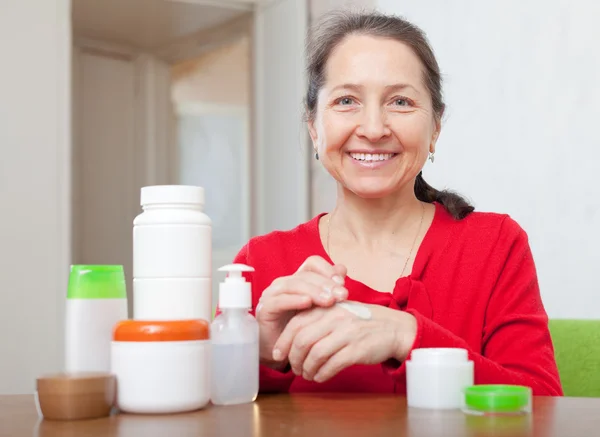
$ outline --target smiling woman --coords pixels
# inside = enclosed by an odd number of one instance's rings
[[[442,96],[440,68],[424,35],[418,28],[403,20],[390,20],[387,16],[373,14],[369,15],[334,13],[326,17],[314,30],[309,41],[308,60],[309,87],[306,99],[307,114],[311,133],[317,154],[325,152],[320,146],[314,124],[319,109],[327,108],[339,113],[351,112],[354,117],[346,117],[348,127],[357,122],[358,117],[368,117],[357,132],[379,144],[393,134],[407,150],[387,150],[381,147],[365,149],[356,144],[357,150],[344,150],[353,158],[370,164],[374,160],[381,161],[401,155],[406,163],[416,159],[416,168],[406,176],[415,176],[415,194],[418,199],[428,203],[440,201],[455,218],[463,218],[474,209],[461,197],[451,192],[435,190],[425,182],[420,171],[425,161],[424,155],[429,148],[429,158],[433,163],[436,143],[441,129],[441,121],[445,108]],[[358,50],[349,57],[348,50]],[[370,97],[375,99],[372,105],[367,101]],[[330,170],[325,157],[324,167]],[[337,123],[329,116],[329,122]],[[371,164],[368,168],[379,167]]]
[[[321,161],[325,167],[348,193],[363,198],[382,198],[398,191],[407,200],[406,196],[414,197],[413,181],[419,173],[426,160],[428,152],[433,154],[440,128],[439,117],[433,113],[430,94],[422,80],[421,64],[411,48],[392,39],[357,33],[346,37],[331,51],[323,73],[326,79],[319,90],[316,101],[309,99],[307,105],[310,112],[309,127],[310,134]]]
[[[475,365],[475,383],[516,383],[532,387],[534,394],[558,395],[562,392],[532,256],[524,230],[506,214],[477,212],[457,194],[437,191],[424,181],[421,172],[428,157],[433,160],[444,110],[439,67],[423,33],[415,26],[396,16],[336,12],[325,16],[309,37],[308,54],[307,124],[317,158],[337,183],[337,202],[331,214],[323,213],[289,231],[278,231],[249,240],[234,261],[253,266],[253,306],[260,327],[261,391],[354,391],[406,393],[405,362],[415,348],[446,347],[466,349]]]

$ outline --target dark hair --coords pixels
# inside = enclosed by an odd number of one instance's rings
[[[424,82],[431,96],[434,115],[437,121],[441,121],[445,107],[442,96],[441,75],[437,61],[425,35],[418,27],[399,17],[374,12],[368,13],[360,13],[340,10],[326,13],[313,28],[307,42],[307,60],[308,86],[305,102],[308,119],[313,119],[316,111],[318,94],[325,81],[325,66],[332,51],[346,37],[353,34],[360,34],[393,39],[408,45],[420,59],[424,68]],[[450,191],[438,191],[425,182],[421,171],[415,181],[415,195],[420,200],[428,203],[439,202],[456,219],[462,219],[475,209],[463,197]]]

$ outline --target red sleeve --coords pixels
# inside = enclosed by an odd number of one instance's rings
[[[275,370],[261,364],[259,366],[259,393],[275,393],[288,392],[290,386],[295,377],[289,366],[283,371]],[[253,306],[251,310],[251,314],[255,315],[256,305],[263,290],[257,278],[252,274],[245,274],[246,278],[252,285],[252,298]],[[250,243],[247,243],[235,257],[233,262],[253,266],[252,260],[250,254]]]
[[[509,238],[508,255],[487,305],[483,338],[482,353],[474,352],[465,341],[443,327],[413,310],[406,310],[417,319],[417,334],[412,348],[443,347],[463,348],[468,350],[470,358],[475,364],[475,384],[517,384],[531,387],[534,395],[559,396],[563,394],[554,355],[554,351],[548,327],[548,319],[541,299],[536,270],[526,234],[514,221],[507,219],[503,226],[507,227],[501,239]],[[399,377],[405,374],[404,364],[398,367],[397,361],[395,367],[388,363],[383,365],[393,377]]]

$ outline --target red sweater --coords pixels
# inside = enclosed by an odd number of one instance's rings
[[[475,363],[475,384],[517,384],[530,386],[535,395],[563,395],[547,323],[547,316],[540,295],[535,267],[526,234],[516,222],[506,215],[474,212],[461,221],[455,220],[437,203],[435,217],[417,253],[412,272],[409,276],[398,279],[392,293],[378,292],[349,277],[345,278],[350,300],[385,306],[412,314],[417,319],[417,334],[412,348],[441,347],[465,348]],[[255,267],[255,272],[247,275],[253,287],[253,312],[263,290],[278,277],[293,274],[309,255],[318,255],[331,262],[320,240],[318,225],[321,214],[289,231],[276,231],[251,239],[237,255],[234,261]],[[376,365],[357,365],[349,367],[325,383],[307,381],[291,372],[282,373],[261,365],[260,392],[361,392],[406,393],[405,364],[391,361]]]

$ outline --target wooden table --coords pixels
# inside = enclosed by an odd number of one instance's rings
[[[32,395],[0,396],[0,436],[22,437],[120,436],[145,437],[155,436],[266,437],[294,436],[319,437],[386,436],[435,437],[524,436],[589,437],[600,434],[600,399],[564,398],[535,398],[532,415],[512,417],[481,417],[469,416],[459,411],[433,411],[408,409],[404,397],[373,395],[303,395],[263,395],[253,404],[224,407],[210,406],[203,410],[192,413],[160,416],[149,416],[121,414],[102,419],[72,422],[58,422],[39,419]]]

